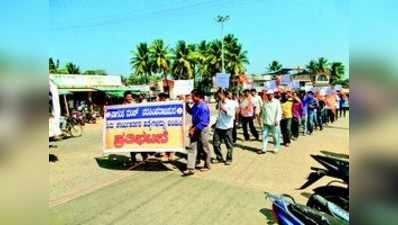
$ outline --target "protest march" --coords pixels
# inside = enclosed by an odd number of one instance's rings
[[[184,101],[171,101],[167,100],[151,102],[136,103],[106,106],[104,120],[104,152],[109,153],[131,152],[142,153],[149,153],[157,158],[161,158],[164,153],[180,152],[188,155],[187,158],[195,157],[195,164],[190,165],[188,160],[186,170],[182,171],[184,176],[193,175],[197,167],[201,172],[210,170],[210,163],[224,163],[229,166],[232,162],[233,146],[237,139],[237,128],[242,128],[245,141],[257,141],[262,142],[262,149],[256,152],[260,155],[268,152],[268,136],[272,135],[274,145],[271,151],[275,153],[288,147],[294,141],[299,141],[299,136],[311,135],[315,131],[321,131],[340,117],[346,117],[349,106],[349,94],[342,91],[341,86],[315,88],[300,90],[292,82],[288,82],[286,87],[277,87],[275,81],[271,81],[264,84],[264,90],[258,92],[254,89],[246,89],[236,95],[220,87],[214,95],[216,111],[215,115],[210,115],[210,103],[206,101],[203,94],[196,90],[187,90],[180,98]],[[221,142],[225,143],[228,150],[224,157],[221,151]],[[186,124],[184,118],[188,115],[192,117],[192,123]],[[131,93],[125,92],[123,97],[128,98]],[[211,139],[209,129],[213,129],[213,136]],[[210,120],[211,117],[216,118],[213,125]],[[189,144],[185,145],[185,139],[189,139]],[[198,166],[202,160],[205,166]],[[209,145],[212,145],[214,150],[210,150]],[[168,97],[165,92],[161,95]],[[135,158],[130,162],[137,162]]]

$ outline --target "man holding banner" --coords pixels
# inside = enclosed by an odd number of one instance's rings
[[[194,104],[192,108],[186,103],[186,111],[192,115],[192,126],[189,130],[189,134],[191,146],[191,149],[187,149],[187,169],[183,173],[184,176],[189,176],[194,174],[194,172],[198,151],[200,147],[203,149],[205,156],[205,164],[201,171],[205,171],[210,169],[210,161],[211,157],[209,143],[208,139],[209,133],[210,111],[208,106],[203,99],[203,96],[196,90],[192,90],[191,94]]]

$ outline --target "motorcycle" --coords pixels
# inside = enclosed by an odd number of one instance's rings
[[[83,126],[85,125],[85,121],[84,114],[81,112],[77,110],[73,110],[75,111],[72,111],[71,116],[72,117],[76,120],[77,120],[80,125]]]
[[[78,118],[74,117],[75,116],[71,116],[69,117],[65,117],[63,124],[61,124],[61,129],[63,133],[64,136],[78,137],[81,136],[83,131],[82,126]]]
[[[83,123],[95,124],[96,122],[96,118],[97,116],[95,112],[90,112],[87,105],[84,104],[79,107],[78,106],[78,110],[82,116],[82,119]]]
[[[270,193],[266,193],[266,198],[272,201],[272,214],[275,221],[280,225],[344,225],[349,224],[349,217],[348,213],[335,204],[321,197],[319,199],[322,203],[326,205],[332,214],[332,216],[324,212],[296,203],[293,198],[287,195],[279,195]]]
[[[320,204],[318,195],[320,196],[328,201],[332,202],[340,207],[344,210],[348,212],[349,210],[349,186],[348,188],[349,180],[349,161],[342,158],[328,156],[318,155],[312,155],[310,156],[326,168],[311,167],[312,172],[308,175],[307,181],[297,190],[301,190],[306,188],[322,178],[322,177],[326,176],[338,179],[330,182],[326,185],[318,187],[312,190],[315,192],[310,197],[307,203],[307,206],[316,209],[327,212],[327,208],[322,204]],[[344,185],[331,185],[334,183],[339,183]]]

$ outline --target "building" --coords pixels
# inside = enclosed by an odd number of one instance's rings
[[[292,79],[292,80],[296,80],[300,82],[300,87],[303,87],[307,85],[318,86],[325,86],[329,85],[329,74],[327,73],[320,73],[315,75],[311,74],[308,70],[298,67],[296,68],[284,68],[278,71],[265,74],[263,75],[267,75],[272,77],[272,79],[280,80],[283,75],[290,75]]]
[[[121,79],[121,76],[107,75],[82,75],[78,74],[74,75],[68,74],[50,74],[49,79],[58,87],[59,91],[61,106],[61,114],[65,115],[69,115],[72,110],[76,110],[83,104],[87,105],[90,110],[94,110],[103,113],[103,106],[111,104],[118,104],[122,103],[123,93],[128,90],[139,94],[149,92],[149,85],[124,86]]]

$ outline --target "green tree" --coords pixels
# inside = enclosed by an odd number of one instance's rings
[[[153,70],[158,73],[162,73],[165,81],[167,80],[167,77],[170,65],[170,56],[168,47],[164,44],[163,40],[159,39],[153,41],[150,48],[150,56],[151,60],[153,63]],[[167,81],[166,84],[167,86]]]
[[[234,76],[244,72],[245,70],[245,66],[249,63],[247,55],[247,51],[243,50],[242,45],[239,43],[237,38],[232,34],[229,34],[225,36],[224,41],[224,47],[225,67],[227,72],[231,74],[231,81]]]
[[[332,62],[330,68],[330,81],[329,79],[330,84],[334,84],[341,79],[345,72],[345,68],[343,64],[340,62]]]
[[[67,74],[80,74],[80,68],[76,65],[70,62],[66,64],[65,67]]]
[[[100,70],[87,70],[82,73],[85,75],[107,75],[106,71],[104,70],[98,69]]]
[[[55,63],[52,57],[50,57],[49,60],[49,73],[57,73],[57,72],[59,69],[59,60],[57,59]]]
[[[320,57],[316,63],[317,65],[318,73],[328,73],[329,71],[329,67],[328,60],[323,57]]]
[[[206,60],[208,64],[207,68],[208,72],[211,76],[214,76],[216,73],[221,72],[222,62],[221,56],[222,54],[222,44],[220,40],[215,40],[211,42],[210,41],[207,52],[207,60]]]
[[[192,55],[193,50],[194,52],[194,47],[192,46],[188,46],[185,41],[178,41],[176,47],[172,52],[173,52],[173,59],[172,72],[175,79],[190,79],[193,77],[194,71],[194,59]]]
[[[242,49],[242,45],[237,43],[232,43],[226,46],[227,51],[225,54],[226,70],[231,74],[231,78],[244,72],[245,70],[245,66],[249,63],[247,55],[247,51],[246,51]]]
[[[139,45],[138,43],[136,51],[133,52],[133,56],[130,60],[130,65],[131,65],[135,75],[140,76],[145,76],[145,81],[148,82],[149,80],[148,76],[149,77],[152,71],[152,67],[150,55],[150,50],[148,47],[147,43],[140,43]]]
[[[267,70],[270,72],[276,72],[282,69],[283,66],[277,61],[275,60],[273,61],[268,65]]]

